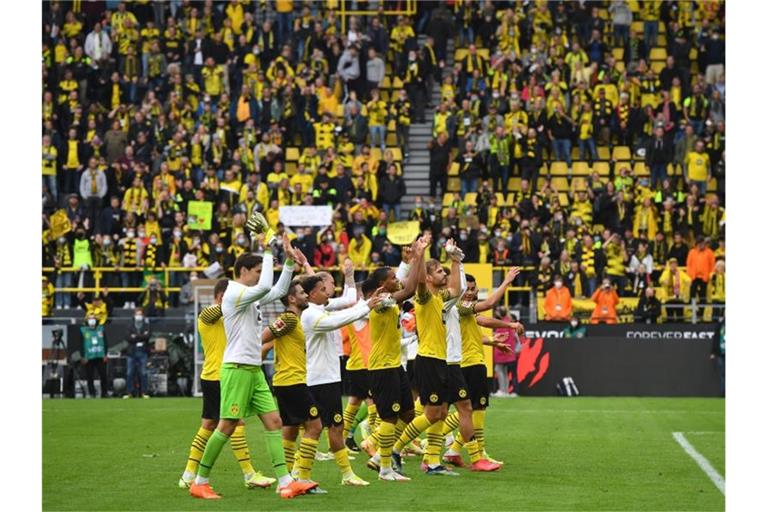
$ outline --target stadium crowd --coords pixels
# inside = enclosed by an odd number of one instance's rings
[[[565,288],[570,297],[613,303],[621,296],[650,297],[654,288],[665,305],[725,301],[725,142],[724,3],[719,1],[513,2],[470,1],[418,2],[414,16],[383,14],[405,2],[356,2],[358,8],[380,9],[377,16],[348,16],[343,32],[339,2],[259,1],[55,2],[44,3],[42,68],[43,266],[56,269],[43,277],[43,315],[76,305],[75,294],[56,292],[55,288],[93,286],[92,267],[120,268],[101,275],[101,286],[141,288],[160,268],[227,267],[250,246],[243,228],[247,212],[256,207],[319,267],[334,267],[348,255],[359,269],[400,263],[399,248],[387,240],[387,224],[410,217],[434,234],[432,256],[447,262],[443,242],[454,237],[470,262],[524,266],[520,282],[534,287],[541,295]],[[407,217],[402,211],[412,123],[431,122],[429,197],[418,197]],[[279,221],[280,205],[333,205],[334,225],[321,229],[284,227]],[[121,294],[118,304],[157,308],[178,303],[179,295],[158,293],[153,283],[146,292]],[[190,201],[213,202],[210,229],[198,229],[187,212]],[[188,284],[190,272],[170,272],[170,286]],[[439,104],[429,105],[435,87],[440,91]]]

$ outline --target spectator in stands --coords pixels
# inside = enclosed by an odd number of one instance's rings
[[[655,290],[651,287],[647,287],[641,296],[634,313],[634,321],[636,322],[653,324],[657,323],[659,318],[661,315],[661,303],[655,295]]]
[[[438,184],[440,185],[441,195],[447,192],[447,183],[448,171],[452,162],[451,148],[448,144],[448,134],[445,132],[440,132],[435,140],[430,141],[428,148],[430,151],[430,167],[429,172],[430,192],[430,196],[437,197],[436,193]]]
[[[126,394],[122,397],[125,399],[133,397],[149,398],[148,391],[147,365],[148,355],[150,349],[149,344],[151,333],[150,325],[141,308],[136,308],[134,312],[133,321],[129,326],[127,339],[128,345],[126,353],[128,359],[127,363]],[[138,380],[138,386],[136,386],[136,380]]]
[[[709,156],[704,150],[704,142],[701,140],[696,140],[694,151],[688,152],[685,158],[684,173],[686,185],[696,185],[701,193],[706,194],[708,183],[712,176],[711,168],[711,164],[709,160]]]
[[[715,264],[715,269],[709,278],[707,290],[707,302],[715,307],[712,314],[714,318],[719,314],[723,313],[725,303],[726,287],[725,260],[721,259],[718,259]]]
[[[112,312],[113,305],[109,294],[109,290],[105,288],[98,292],[94,293],[90,302],[85,301],[85,294],[81,292],[77,294],[78,306],[85,311],[85,318],[92,317],[96,318],[100,326],[106,324]]]
[[[615,324],[618,320],[616,307],[619,303],[619,299],[617,291],[612,285],[610,280],[606,278],[602,282],[601,287],[594,292],[591,299],[596,305],[591,316],[591,323],[595,324],[600,323]]]
[[[381,199],[383,209],[389,219],[390,213],[394,213],[394,221],[400,220],[401,216],[401,202],[406,193],[406,187],[405,182],[402,177],[397,175],[397,170],[395,165],[390,165],[386,171],[386,176],[380,179],[379,188],[379,192]]]
[[[696,246],[689,251],[686,262],[686,272],[691,279],[691,283],[690,294],[692,299],[695,298],[698,304],[702,304],[706,302],[707,290],[707,284],[711,276],[715,269],[715,258],[714,253],[709,246],[709,240],[699,235],[696,239]]]
[[[139,294],[138,303],[148,318],[161,317],[165,315],[165,310],[168,305],[168,300],[157,279],[153,277],[149,279],[146,289]]]
[[[477,182],[483,173],[481,155],[475,149],[473,142],[467,141],[464,145],[464,150],[459,159],[459,174],[461,181],[461,193],[464,197],[469,191],[473,193],[477,191]]]
[[[571,294],[568,288],[563,285],[563,280],[561,276],[557,275],[554,279],[554,286],[546,291],[545,306],[545,319],[551,321],[570,321],[573,311],[571,299]]]
[[[51,316],[53,311],[54,303],[55,288],[50,282],[47,276],[43,275],[42,278],[42,316],[43,318]]]
[[[610,3],[608,10],[612,16],[615,44],[627,46],[629,39],[630,25],[632,24],[633,16],[629,6],[625,0],[617,0]]]
[[[678,260],[672,256],[667,262],[667,266],[660,277],[659,281],[663,292],[662,301],[665,305],[665,309],[667,321],[671,322],[683,320],[684,312],[682,307],[690,302],[691,283],[691,279],[686,272],[679,270],[678,265]]]
[[[646,147],[645,160],[646,166],[651,170],[651,186],[654,190],[667,178],[667,166],[672,162],[672,148],[668,140],[664,138],[664,131],[663,126],[657,126],[654,130],[654,137],[648,143]]]

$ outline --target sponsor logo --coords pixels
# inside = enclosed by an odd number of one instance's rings
[[[629,331],[625,334],[627,339],[663,339],[686,340],[710,340],[714,338],[715,333],[706,331],[649,331]]]
[[[532,339],[538,339],[563,338],[563,331],[554,330],[544,330],[540,331],[536,330],[526,330],[525,337]]]
[[[550,354],[547,352],[542,353],[543,347],[543,338],[538,338],[522,344],[521,350],[518,356],[517,376],[520,387],[528,388],[532,388],[542,379],[549,369],[550,361]]]

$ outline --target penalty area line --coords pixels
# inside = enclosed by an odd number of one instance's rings
[[[723,495],[725,495],[725,480],[713,467],[708,460],[695,449],[688,441],[682,432],[673,432],[672,435],[675,440],[681,447],[696,463]]]

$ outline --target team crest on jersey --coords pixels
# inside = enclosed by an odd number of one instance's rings
[[[286,324],[282,318],[278,317],[274,322],[274,327],[277,332],[281,331],[286,328]]]
[[[399,412],[401,408],[400,404],[398,402],[394,402],[392,406],[392,411],[395,412]]]
[[[232,404],[230,408],[230,413],[235,416],[239,414],[240,410],[239,405],[237,404]]]
[[[487,401],[486,397],[481,397],[480,400],[480,404],[482,405],[486,405]]]
[[[310,417],[317,417],[318,415],[318,411],[317,407],[313,406],[311,408],[310,406],[309,413]]]
[[[438,402],[438,398],[437,394],[434,394],[434,393],[430,395],[429,398],[430,403],[436,403]]]
[[[333,418],[334,423],[340,423],[342,422],[342,418],[341,414],[337,413],[336,413]]]
[[[462,399],[467,397],[467,391],[464,389],[460,389],[458,393],[459,397],[462,398]]]

